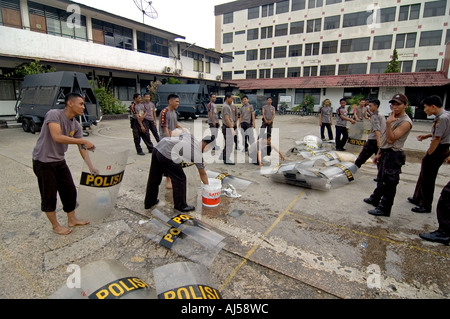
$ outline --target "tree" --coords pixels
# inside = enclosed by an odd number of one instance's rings
[[[8,77],[14,77],[12,76],[21,77],[25,77],[26,75],[35,74],[46,73],[51,72],[55,72],[55,68],[51,67],[52,66],[42,64],[37,58],[35,61],[23,63],[15,67],[14,71],[8,74],[5,75]]]
[[[396,49],[394,49],[392,58],[387,67],[384,73],[400,73],[400,69],[398,59],[398,54]]]

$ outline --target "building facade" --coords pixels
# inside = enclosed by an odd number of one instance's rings
[[[236,83],[253,81],[256,85],[266,79],[273,79],[362,75],[384,73],[393,55],[394,48],[398,53],[400,71],[405,73],[424,72],[438,72],[443,70],[446,47],[446,43],[450,41],[450,5],[447,0],[385,0],[381,1],[363,0],[242,0],[215,6],[216,24],[216,51],[231,55],[234,59],[224,59],[222,74],[224,80],[232,80]],[[316,104],[327,95],[322,94],[324,88],[334,95],[334,98],[355,94],[357,89],[345,87],[327,87],[306,88],[290,87],[265,89],[273,95],[283,95],[291,96],[292,106],[301,102],[301,97],[312,90],[317,99]],[[368,96],[379,97],[379,88],[373,87],[357,92]],[[405,87],[386,90],[405,93]],[[440,87],[440,93],[444,98],[447,88]]]
[[[107,83],[113,88],[115,96],[128,106],[135,92],[144,92],[151,81],[163,80],[173,77],[185,83],[198,83],[220,87],[221,66],[221,53],[184,42],[184,37],[103,11],[67,0],[0,0],[0,115],[15,115],[14,107],[23,79],[7,76],[21,63],[33,61],[37,59],[59,71],[76,71],[86,73],[90,79]]]

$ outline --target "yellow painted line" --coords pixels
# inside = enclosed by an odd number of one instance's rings
[[[248,260],[253,254],[259,246],[260,246],[261,242],[259,242],[252,247],[238,266],[234,268],[222,285],[219,288],[220,293],[229,283],[235,276],[239,270]],[[266,237],[276,226],[282,219],[290,210],[293,206],[301,197],[305,193],[306,189],[303,189],[300,193],[289,205],[282,214],[280,214],[276,220],[274,222],[267,230],[262,237]],[[264,242],[264,239],[260,240]]]
[[[289,212],[287,213],[295,216],[327,225],[336,228],[344,230],[349,231],[362,236],[369,237],[393,244],[406,247],[412,249],[428,253],[438,256],[446,258],[450,258],[450,255],[443,254],[438,252],[416,246],[401,242],[397,241],[384,237],[374,235],[349,228],[335,224],[313,218],[296,213]]]

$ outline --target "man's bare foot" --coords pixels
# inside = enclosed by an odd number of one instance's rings
[[[72,229],[64,227],[60,225],[58,226],[57,226],[53,228],[53,232],[60,235],[67,235],[71,233],[72,231]]]
[[[88,221],[75,219],[73,219],[69,221],[68,224],[69,227],[82,226],[87,225],[91,222]]]

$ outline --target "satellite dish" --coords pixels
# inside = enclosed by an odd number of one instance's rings
[[[138,0],[133,0],[137,8],[142,12],[143,18],[143,23],[145,23],[145,16],[155,19],[158,17],[158,14],[154,7],[152,5],[152,1]]]

